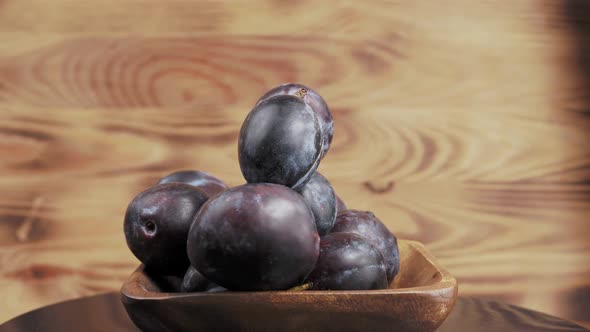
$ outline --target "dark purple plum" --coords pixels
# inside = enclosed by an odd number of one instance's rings
[[[193,186],[181,183],[169,183],[154,186],[144,191],[134,198],[127,208],[124,221],[124,231],[128,247],[137,258],[151,271],[158,274],[169,275],[182,275],[190,265],[186,252],[187,235],[193,220],[200,208],[209,198],[207,194]]]
[[[210,199],[202,208],[191,227],[188,238],[187,251],[192,265],[208,279],[227,289],[242,291],[271,290],[282,290],[301,284],[315,265],[319,252],[319,239],[312,213],[302,197],[287,186],[268,184],[245,184],[221,193]]]
[[[181,274],[177,275],[163,275],[159,274],[146,270],[149,274],[153,282],[157,285],[159,289],[163,292],[175,293],[180,292],[181,284],[183,279]]]
[[[189,266],[180,286],[180,292],[216,292],[225,291],[226,289],[210,281],[197,270],[193,267]]]
[[[319,236],[324,236],[330,232],[335,222],[336,216],[336,199],[334,191],[327,179],[318,172],[315,172],[307,184],[298,191],[303,197],[313,213]]]
[[[311,177],[319,165],[323,140],[321,127],[318,118],[310,107],[300,98],[288,95],[282,95],[269,98],[256,105],[246,118],[240,130],[238,145],[238,154],[240,167],[243,175],[248,183],[274,183],[297,189],[303,186]]]
[[[363,237],[356,233],[331,233],[323,237],[320,242],[320,254],[315,268],[311,273],[307,281],[311,283],[311,288],[315,290],[369,290],[384,289],[388,287],[385,263],[380,250]]]
[[[318,117],[321,126],[324,139],[322,149],[322,159],[327,153],[333,138],[334,128],[334,124],[333,117],[326,102],[324,100],[317,92],[304,85],[292,83],[288,83],[276,87],[270,90],[261,97],[257,103],[258,104],[265,100],[278,95],[292,95],[303,99],[304,102],[308,104]]]
[[[396,237],[387,228],[372,212],[353,210],[346,210],[338,215],[334,226],[331,232],[349,232],[358,234],[364,237],[382,251],[386,264],[388,281],[391,282],[399,270],[400,263],[399,256],[399,251]]]
[[[205,291],[208,287],[210,283],[208,279],[201,274],[198,270],[191,266],[190,265],[182,281],[180,288],[180,292],[196,292]]]
[[[337,214],[339,214],[342,212],[347,210],[347,208],[343,200],[336,194],[336,198]]]
[[[227,190],[229,187],[224,182],[208,173],[196,170],[182,170],[170,174],[160,179],[158,184],[177,182],[185,183],[196,187],[208,194],[209,196],[213,196],[220,192]]]

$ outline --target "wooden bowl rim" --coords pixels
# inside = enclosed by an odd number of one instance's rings
[[[214,293],[198,292],[182,293],[158,292],[147,290],[141,282],[141,278],[144,274],[144,266],[140,265],[129,277],[124,283],[121,289],[122,295],[128,299],[143,300],[168,300],[172,298],[199,297],[230,297],[237,294],[244,295],[248,295],[253,297],[273,295],[274,296],[297,296],[304,294],[307,296],[336,296],[340,295],[353,296],[380,295],[405,294],[429,294],[435,291],[439,291],[451,288],[455,288],[453,294],[457,294],[457,281],[446,269],[439,264],[437,260],[426,248],[422,243],[412,240],[399,240],[417,251],[431,264],[437,269],[437,275],[433,284],[422,286],[403,288],[393,288],[378,290],[353,290],[331,291],[266,291],[222,292]]]

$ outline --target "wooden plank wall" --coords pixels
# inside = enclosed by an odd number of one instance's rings
[[[0,321],[52,302],[118,289],[137,263],[126,247],[122,231],[123,212],[131,198],[166,173],[185,167],[210,171],[234,186],[243,182],[237,162],[236,136],[242,121],[256,99],[268,88],[286,81],[302,82],[320,91],[331,107],[336,121],[333,148],[320,167],[350,207],[373,210],[400,237],[423,241],[459,279],[461,295],[484,295],[583,322],[590,321],[590,96],[590,6],[584,0],[452,1],[299,1],[65,0],[0,0],[0,295]]]

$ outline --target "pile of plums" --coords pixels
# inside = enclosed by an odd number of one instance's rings
[[[388,288],[399,269],[399,254],[396,238],[373,213],[347,209],[326,178],[316,171],[329,149],[333,135],[333,118],[325,101],[318,93],[300,84],[285,84],[271,90],[261,97],[247,116],[240,130],[238,143],[239,165],[247,183],[231,188],[210,174],[199,171],[179,171],[164,177],[155,185],[136,196],[126,209],[124,231],[129,248],[152,275],[183,277],[179,290],[184,292],[205,291],[255,291],[300,289],[323,290],[368,290]]]

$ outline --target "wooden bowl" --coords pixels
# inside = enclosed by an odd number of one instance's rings
[[[453,307],[457,292],[457,282],[419,242],[399,240],[401,270],[394,280],[390,289],[369,291],[278,291],[256,292],[188,293],[172,293],[163,291],[163,282],[157,282],[140,267],[128,278],[121,290],[123,303],[130,317],[136,325],[144,331],[287,331],[384,331],[425,332],[434,331],[445,319]]]

